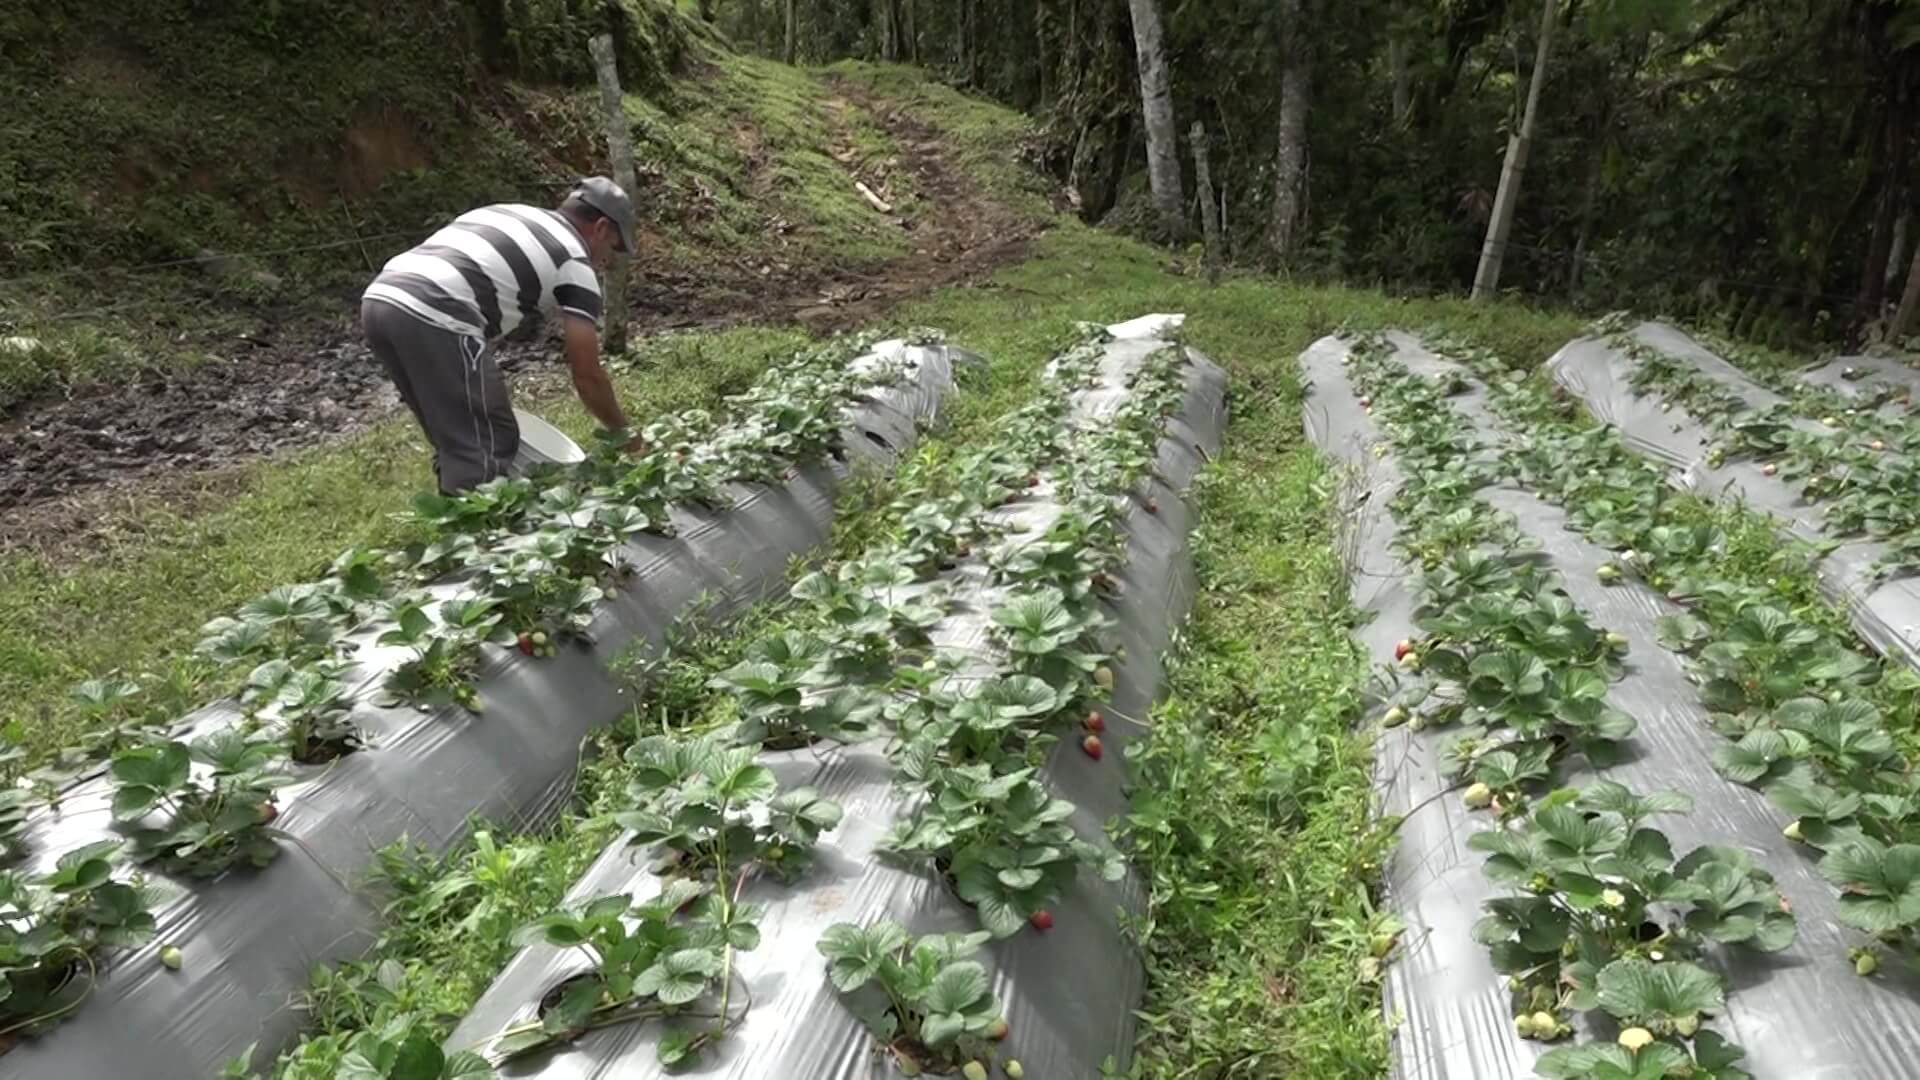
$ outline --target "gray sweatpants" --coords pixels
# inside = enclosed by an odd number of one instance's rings
[[[519,446],[519,432],[505,380],[485,342],[477,336],[463,335],[429,324],[397,306],[369,298],[362,303],[362,329],[368,345],[385,366],[400,395],[416,417],[434,449],[434,469],[443,493],[458,493],[509,473]]]

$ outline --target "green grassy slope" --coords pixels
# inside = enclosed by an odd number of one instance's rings
[[[107,3],[55,13],[0,14],[0,99],[27,105],[0,113],[0,336],[33,339],[36,349],[0,348],[0,413],[28,399],[149,368],[193,363],[224,349],[246,328],[345,320],[349,298],[380,263],[462,208],[505,199],[548,202],[605,158],[603,127],[584,42],[601,25],[599,0],[461,5],[302,0],[208,8],[182,0]],[[908,233],[872,212],[850,184],[849,169],[887,161],[896,148],[862,110],[847,108],[813,76],[736,52],[664,0],[623,0],[618,53],[641,178],[635,194],[651,267],[705,267],[766,261],[864,267],[908,252]],[[751,269],[740,268],[712,284],[717,302],[750,297]],[[214,252],[235,256],[217,268],[195,261]],[[902,192],[900,216],[913,216],[911,192]]]

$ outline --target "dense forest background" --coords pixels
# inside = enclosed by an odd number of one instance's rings
[[[1089,219],[1191,238],[1201,223],[1194,150],[1206,153],[1227,251],[1234,262],[1415,292],[1464,290],[1476,279],[1511,137],[1521,132],[1536,69],[1543,75],[1496,287],[1588,308],[1631,307],[1714,321],[1758,338],[1886,338],[1916,327],[1919,179],[1912,168],[1920,9],[1907,0],[735,0],[698,0],[699,12],[744,46],[809,62],[851,57],[915,62],[1036,115],[1044,133],[1035,151]]]

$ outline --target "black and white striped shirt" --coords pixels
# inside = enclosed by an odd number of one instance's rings
[[[570,221],[556,211],[516,204],[500,204],[469,211],[429,237],[424,243],[389,260],[363,296],[390,303],[431,324],[459,333],[479,336],[490,341],[514,330],[531,315],[551,316],[556,309],[599,323],[603,309],[600,288],[582,238]]]

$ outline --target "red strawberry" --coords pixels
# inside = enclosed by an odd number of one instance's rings
[[[1105,723],[1103,715],[1097,709],[1088,713],[1084,721],[1084,725],[1088,730],[1097,734],[1105,730]]]
[[[277,805],[271,802],[261,804],[258,813],[260,824],[270,824],[280,815]]]
[[[1041,478],[1036,474],[1028,476],[1027,485],[1030,488],[1038,487],[1041,482]]]
[[[1159,511],[1159,505],[1156,499],[1148,498],[1144,504],[1146,511],[1150,514],[1157,514]]]
[[[1054,924],[1054,919],[1049,911],[1043,909],[1033,912],[1029,919],[1030,923],[1035,929],[1043,932],[1051,930]]]
[[[518,634],[517,642],[519,650],[524,654],[530,656],[534,655],[535,649],[534,643],[530,634],[525,632]]]
[[[1096,760],[1101,760],[1103,753],[1103,745],[1098,736],[1090,734],[1083,739],[1081,744],[1084,752],[1090,757]]]
[[[1407,655],[1413,651],[1413,646],[1410,640],[1403,639],[1396,644],[1394,652],[1396,661],[1400,660],[1404,660]]]

